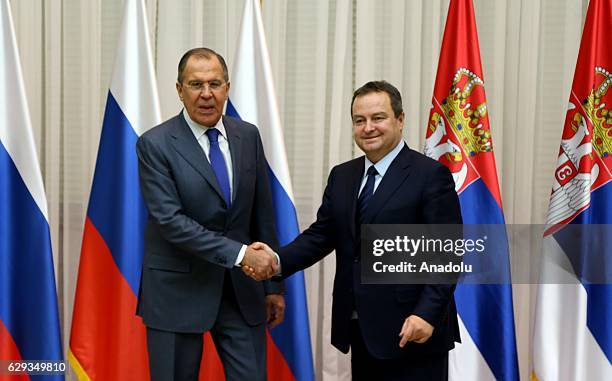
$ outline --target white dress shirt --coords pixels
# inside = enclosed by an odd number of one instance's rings
[[[399,153],[403,148],[405,144],[403,138],[394,149],[387,154],[380,160],[374,164],[365,156],[364,172],[358,195],[360,194],[364,187],[367,181],[367,172],[370,166],[374,165],[378,173],[375,177],[375,180],[373,194],[375,192],[383,177],[393,161]]]

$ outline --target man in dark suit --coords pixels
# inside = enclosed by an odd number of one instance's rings
[[[266,376],[266,320],[272,327],[282,321],[284,310],[283,287],[281,283],[257,282],[243,274],[238,266],[247,265],[272,273],[277,269],[276,260],[263,250],[256,250],[247,245],[255,241],[265,241],[273,247],[277,244],[272,202],[263,148],[258,129],[253,125],[222,115],[230,86],[226,64],[222,56],[209,49],[197,48],[186,52],[179,63],[176,87],[184,108],[179,114],[142,135],[137,144],[141,188],[149,213],[145,236],[145,250],[137,311],[146,325],[151,378],[155,380],[197,380],[202,353],[202,334],[210,331],[221,359],[228,380],[264,380]]]
[[[404,117],[400,92],[386,81],[368,83],[354,92],[351,109],[355,141],[366,155],[334,167],[331,171],[316,221],[291,243],[279,250],[282,277],[286,277],[315,263],[334,250],[336,251],[336,271],[333,293],[331,342],[334,346],[346,354],[351,347],[352,374],[354,380],[447,380],[448,352],[459,339],[459,334],[452,285],[385,285],[361,283],[360,242],[360,224],[462,224],[460,208],[452,177],[448,169],[439,163],[410,149],[402,139]],[[255,270],[245,267],[244,271],[259,279],[265,278]]]

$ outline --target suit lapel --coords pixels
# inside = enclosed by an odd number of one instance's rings
[[[405,145],[397,156],[392,162],[372,197],[367,208],[364,219],[364,223],[367,224],[371,223],[390,198],[409,175],[411,163],[410,158],[411,150]]]
[[[347,188],[345,194],[349,195],[349,199],[351,203],[350,208],[350,217],[349,221],[351,228],[351,234],[353,239],[356,239],[356,211],[359,188],[364,175],[365,157],[361,157],[355,161],[355,169],[350,171],[352,177],[346,183]]]
[[[232,162],[233,181],[232,204],[236,197],[240,178],[241,158],[242,149],[241,145],[240,130],[233,120],[224,116],[223,117],[223,122],[227,135],[230,151]]]
[[[176,118],[175,128],[171,133],[172,139],[171,143],[176,151],[206,180],[222,199],[224,199],[213,170],[202,148],[199,144],[183,117],[181,112]]]

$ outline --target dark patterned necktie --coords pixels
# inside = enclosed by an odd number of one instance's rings
[[[363,224],[363,220],[370,200],[374,192],[375,177],[378,173],[373,164],[367,169],[367,180],[365,185],[361,192],[357,201],[357,220],[360,225]]]

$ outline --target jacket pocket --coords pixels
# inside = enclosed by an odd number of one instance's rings
[[[152,254],[148,256],[147,261],[147,267],[153,269],[159,270],[179,272],[186,273],[190,272],[191,265],[188,261],[178,258],[168,256],[164,256]]]

